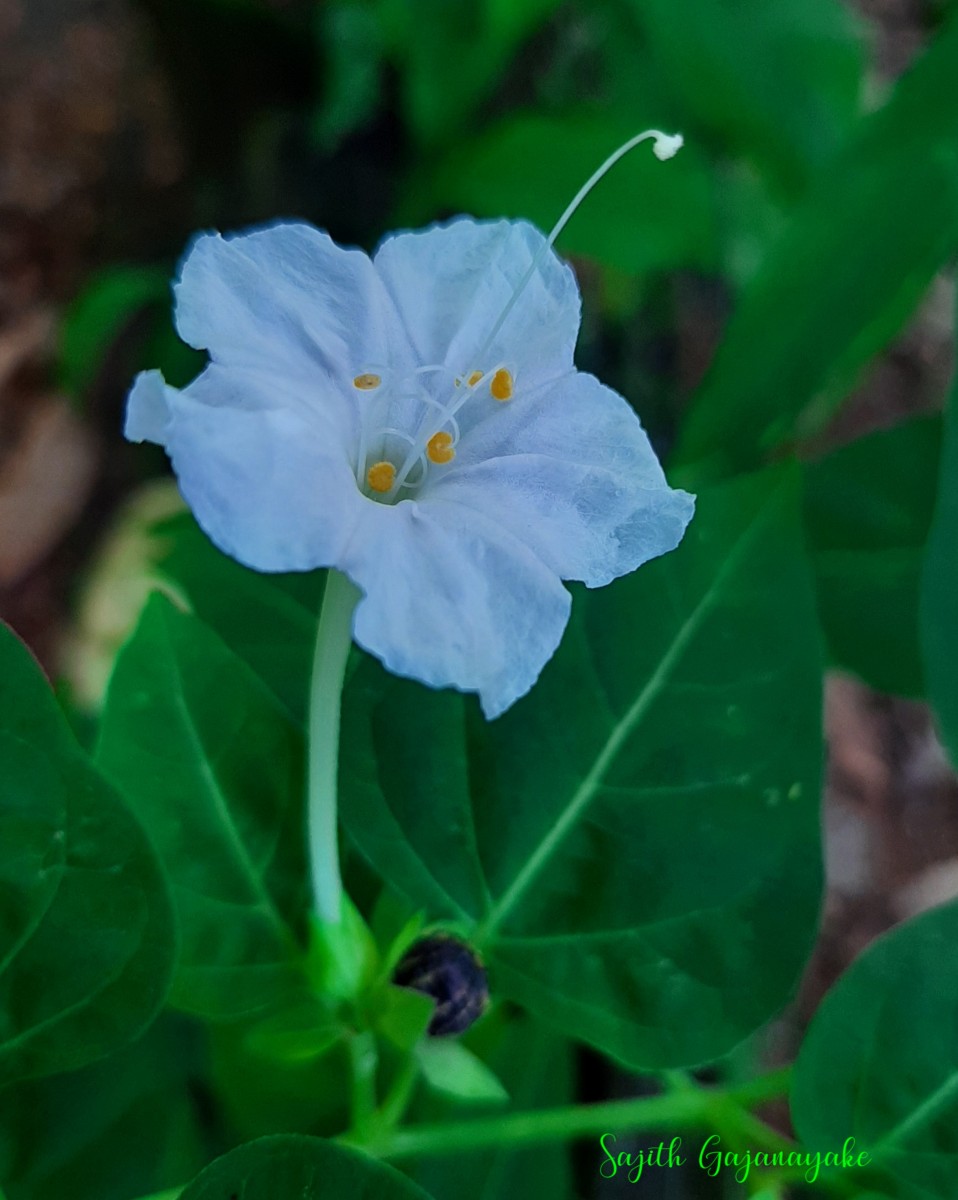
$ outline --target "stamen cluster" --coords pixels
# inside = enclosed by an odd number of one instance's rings
[[[461,434],[456,415],[467,403],[491,399],[502,404],[513,399],[515,382],[513,373],[503,364],[485,372],[478,370],[457,375],[441,363],[417,367],[411,374],[402,377],[387,368],[366,369],[355,375],[351,383],[358,393],[376,393],[359,413],[360,435],[355,468],[357,484],[368,495],[388,502],[396,499],[402,489],[417,491],[426,480],[430,465],[447,466],[454,460]],[[406,414],[412,411],[413,434],[392,424],[378,423],[383,414],[397,411]]]

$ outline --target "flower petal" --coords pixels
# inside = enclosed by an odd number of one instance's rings
[[[383,240],[372,259],[405,323],[409,339],[423,364],[444,364],[454,371],[489,370],[501,363],[515,364],[528,387],[569,371],[580,321],[580,296],[574,273],[546,244],[545,236],[525,221],[480,222],[470,218],[461,218],[420,231],[398,233]],[[490,346],[485,345],[500,316],[540,250],[543,254],[521,297]]]
[[[404,340],[398,316],[368,256],[358,249],[342,249],[325,233],[305,223],[282,222],[234,235],[200,234],[185,256],[175,288],[177,330],[195,348],[208,350],[214,361],[240,367],[268,366],[294,377],[321,378],[322,372],[346,379],[373,365],[402,361]]]
[[[150,441],[165,446],[170,417],[170,408],[167,394],[169,390],[161,372],[155,369],[138,373],[128,398],[123,435],[132,442]]]
[[[305,570],[337,563],[367,501],[358,490],[338,426],[322,411],[290,403],[256,373],[212,365],[182,392],[163,384],[169,417],[161,438],[172,460],[182,494],[205,532],[226,554],[259,571]],[[145,381],[142,376],[131,398],[139,411],[145,389],[156,389],[158,371]]]
[[[484,713],[491,720],[529,690],[558,645],[569,617],[571,598],[557,578],[527,547],[478,512],[459,511],[452,506],[436,508],[408,501],[394,507],[373,505],[364,511],[362,522],[340,565],[364,593],[355,614],[354,640],[381,660],[389,670],[433,686],[478,692]]]
[[[591,587],[600,586],[677,546],[692,515],[695,500],[685,492],[671,489],[638,418],[624,399],[590,375],[574,372],[506,406],[495,405],[465,433],[459,447],[455,468],[427,485],[421,500],[481,511],[520,539],[562,579],[581,580]]]

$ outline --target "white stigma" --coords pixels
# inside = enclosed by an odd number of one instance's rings
[[[669,135],[660,133],[653,147],[653,152],[660,161],[665,161],[673,157],[683,147],[684,141],[682,134]]]
[[[654,139],[653,152],[661,162],[673,157],[685,142],[681,134],[670,135],[658,130],[647,130],[630,138],[605,159],[578,191],[558,220],[546,240],[540,247],[527,270],[520,280],[487,338],[476,356],[477,361],[483,359],[522,293],[533,277],[543,257],[552,247],[561,232],[586,197],[611,168],[633,148],[650,139]]]

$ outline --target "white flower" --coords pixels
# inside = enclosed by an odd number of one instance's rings
[[[354,617],[354,639],[393,671],[433,685],[478,692],[487,717],[497,716],[529,689],[560,642],[571,609],[564,579],[599,587],[678,545],[694,508],[690,495],[670,489],[638,419],[622,397],[572,366],[581,304],[574,274],[529,223],[462,219],[385,239],[373,256],[337,246],[326,234],[306,224],[282,223],[227,237],[200,235],[185,258],[175,289],[177,329],[189,345],[209,351],[209,366],[183,391],[168,386],[156,370],[139,375],[130,397],[125,434],[165,446],[186,499],[204,530],[223,551],[260,572],[337,567],[363,592]]]

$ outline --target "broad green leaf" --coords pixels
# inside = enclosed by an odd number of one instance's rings
[[[958,385],[952,391],[945,419],[937,502],[927,548],[921,584],[921,638],[928,697],[935,711],[943,738],[954,763],[958,763],[958,555],[955,550],[958,545]]]
[[[227,1200],[232,1195],[246,1200],[429,1200],[428,1195],[394,1169],[354,1150],[312,1137],[281,1135],[264,1138],[245,1144],[218,1159],[203,1171],[183,1192],[179,1200]]]
[[[630,0],[630,10],[648,40],[648,57],[693,125],[683,131],[694,139],[696,127],[733,149],[756,157],[790,189],[800,186],[810,171],[834,151],[858,110],[863,82],[864,46],[859,26],[849,9],[831,0],[766,0],[760,6],[740,0],[690,0],[681,6],[670,0]]]
[[[527,113],[510,116],[481,136],[455,149],[432,176],[412,180],[404,216],[413,224],[439,209],[461,210],[482,217],[521,216],[548,231],[573,195],[609,153],[637,132],[634,123],[602,116],[575,115],[556,117]],[[714,258],[714,233],[709,181],[701,157],[688,147],[667,163],[658,162],[647,144],[633,150],[585,201],[557,244],[562,252],[586,255],[622,270],[640,272],[685,266],[709,266]]]
[[[924,686],[919,639],[918,616],[922,566],[935,500],[942,431],[939,417],[914,420],[893,429],[871,434],[805,467],[805,519],[822,619],[832,659],[882,691],[921,696]]]
[[[821,425],[867,360],[886,344],[913,309],[932,276],[958,243],[958,21],[953,21],[901,82],[886,105],[862,121],[856,133],[818,174],[788,226],[741,297],[713,365],[694,401],[680,439],[677,456],[685,463],[697,462],[699,478],[753,467],[784,441]]]
[[[326,572],[263,575],[244,567],[215,548],[190,515],[184,513],[156,526],[155,536],[166,541],[167,549],[157,563],[160,576],[185,595],[193,611],[266,682],[298,722],[305,720],[312,656]]]
[[[800,544],[794,475],[755,478],[705,495],[681,548],[609,587],[576,595],[572,624],[534,691],[499,720],[486,724],[473,701],[386,676],[372,660],[357,671],[344,696],[342,816],[359,849],[398,891],[477,942],[488,964],[492,994],[518,1001],[544,1020],[630,1064],[648,1067],[704,1062],[725,1052],[784,1003],[807,953],[817,914],[819,887],[817,807],[820,771],[820,655],[812,596]]]
[[[6,1162],[0,1149],[0,1172],[7,1200],[125,1200],[190,1178],[210,1157],[201,1128],[202,1103],[189,1083],[204,1066],[190,1029],[168,1016],[155,1023],[146,1035],[130,1046],[86,1068],[47,1079],[27,1081],[10,1090],[0,1102],[0,1147],[6,1134],[11,1144]]]
[[[52,735],[55,747],[66,745],[66,733],[52,693],[33,658],[8,627],[0,623],[0,761],[3,767],[0,782],[0,964],[5,969],[25,941],[32,935],[55,897],[64,872],[66,859],[65,825],[72,780],[59,761],[61,756],[47,751],[43,741]],[[70,746],[66,757],[70,765],[79,758]],[[76,773],[86,780],[86,770],[76,761]]]
[[[120,786],[150,831],[169,874],[182,930],[182,953],[172,999],[178,1008],[215,1018],[240,1017],[291,1001],[303,979],[299,927],[306,909],[302,833],[302,745],[299,733],[263,683],[196,619],[179,611],[157,594],[149,602],[133,638],[121,652],[106,699],[97,758],[104,771]]]
[[[0,1083],[68,1070],[99,1059],[136,1037],[153,1020],[169,989],[175,953],[175,932],[167,887],[145,833],[76,744],[46,682],[27,650],[5,626],[0,627],[0,885]]]
[[[892,1195],[952,1200],[958,1185],[958,1025],[954,1018],[958,979],[958,907],[952,904],[926,913],[880,938],[848,969],[822,1003],[807,1034],[796,1064],[792,1093],[792,1117],[799,1136],[812,1149],[838,1149],[848,1136],[897,1182]]]

